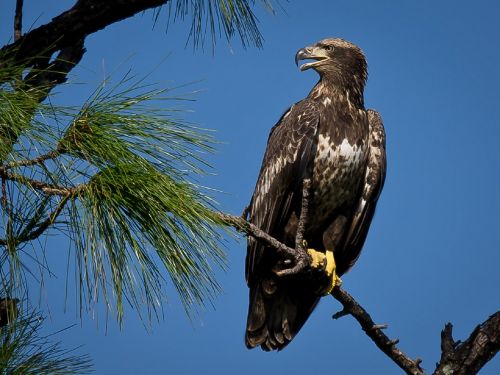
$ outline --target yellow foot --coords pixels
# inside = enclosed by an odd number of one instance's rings
[[[307,251],[311,258],[311,267],[317,269],[323,269],[327,276],[329,281],[328,285],[321,291],[325,295],[330,294],[334,287],[342,283],[341,279],[337,276],[336,271],[336,265],[333,253],[332,251],[328,250],[324,253],[313,249],[308,249]]]

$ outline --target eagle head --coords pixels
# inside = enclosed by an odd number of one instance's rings
[[[361,49],[352,43],[340,38],[327,38],[318,42],[313,45],[302,48],[295,54],[295,61],[297,65],[300,60],[313,60],[315,61],[305,63],[300,66],[300,70],[303,71],[312,68],[319,73],[321,77],[330,78],[343,81],[346,79],[349,80],[354,77],[356,80],[360,80],[364,84],[367,77],[367,65],[365,57]]]

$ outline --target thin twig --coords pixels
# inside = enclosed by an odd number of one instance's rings
[[[1,185],[2,196],[1,199],[1,203],[6,213],[10,216],[10,208],[7,196],[6,182],[6,178],[2,178]]]
[[[7,196],[7,192],[6,179],[2,177],[2,205],[7,217],[6,228],[5,226],[6,232],[6,238],[5,243],[1,244],[7,246],[8,251],[12,253],[15,249],[15,246],[13,246],[13,240],[12,242],[13,237],[12,235],[13,231],[12,214],[12,209],[9,201]]]
[[[295,238],[295,248],[293,257],[295,264],[291,267],[281,269],[276,271],[276,275],[281,276],[294,275],[301,272],[311,264],[311,258],[307,252],[304,236],[305,229],[308,221],[309,207],[309,197],[311,185],[310,179],[303,179],[301,210]]]
[[[396,347],[398,340],[391,340],[385,335],[381,328],[377,328],[371,317],[365,309],[351,296],[339,287],[335,287],[331,294],[336,299],[343,305],[343,311],[353,316],[358,322],[367,335],[369,336],[376,345],[402,369],[408,374],[415,375],[423,375],[424,373],[423,369],[419,366],[419,361],[413,360]]]
[[[84,185],[78,185],[74,187],[68,187],[46,183],[42,181],[32,179],[22,175],[14,173],[8,172],[4,169],[0,167],[0,177],[4,179],[13,181],[18,182],[31,187],[35,189],[43,192],[48,195],[59,195],[61,196],[72,195],[76,193],[82,189]]]
[[[22,34],[22,16],[23,0],[16,0],[16,4],[14,22],[14,41],[18,41],[21,38]]]
[[[456,371],[452,373],[465,375],[474,374],[500,350],[500,312],[497,312],[486,321],[475,329],[468,339],[463,343],[455,343],[451,336],[451,325],[447,325],[442,335],[442,348],[443,354],[434,375],[446,375],[453,364]],[[336,319],[349,314],[354,317],[368,336],[375,344],[383,352],[408,374],[413,375],[425,375],[424,371],[419,364],[423,361],[419,358],[412,359],[395,346],[399,343],[398,339],[389,339],[382,330],[387,328],[387,324],[375,324],[368,312],[351,296],[339,287],[335,287],[331,294],[336,299],[343,305],[343,309],[332,317]],[[279,254],[286,256],[294,256],[296,250],[290,248],[252,224],[240,217],[218,212],[219,218],[236,229],[277,250]]]
[[[45,161],[54,159],[62,154],[58,150],[53,150],[32,159],[28,159],[16,161],[14,161],[7,163],[0,167],[0,171],[9,169],[17,167],[22,167],[33,166],[39,164],[43,164]]]
[[[28,242],[34,240],[44,233],[56,220],[64,208],[66,204],[72,196],[71,194],[66,194],[61,200],[53,212],[48,215],[46,219],[37,226],[37,228],[26,234],[23,234],[19,237],[15,238],[14,242],[17,245],[21,243]],[[7,245],[8,243],[7,239],[0,239],[0,245],[3,246]]]
[[[311,182],[310,179],[303,179],[302,199],[302,203],[300,217],[299,222],[297,226],[296,239],[296,249],[300,250],[305,251],[304,240],[304,234],[305,230],[309,217],[309,198],[311,186]]]
[[[57,218],[60,214],[71,197],[69,193],[68,195],[64,196],[59,203],[55,209],[37,228],[29,233],[23,238],[19,238],[17,242],[27,242],[33,240],[37,238],[51,225],[55,222]]]
[[[233,227],[237,230],[251,236],[257,240],[276,249],[278,253],[287,257],[294,257],[296,252],[295,249],[289,247],[269,235],[253,224],[245,220],[241,217],[228,214],[220,212],[217,212],[216,215],[224,222],[229,225]]]

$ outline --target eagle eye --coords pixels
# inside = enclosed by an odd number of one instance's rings
[[[325,48],[327,51],[332,52],[334,50],[334,46],[332,45],[326,45]]]

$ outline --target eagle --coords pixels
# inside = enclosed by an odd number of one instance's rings
[[[266,351],[283,349],[300,330],[322,297],[330,293],[335,286],[340,284],[340,277],[352,267],[358,258],[366,238],[384,182],[386,168],[385,133],[381,117],[377,111],[365,108],[363,94],[367,76],[367,62],[361,49],[352,43],[340,38],[328,38],[297,51],[295,58],[296,65],[301,60],[309,60],[299,67],[301,71],[312,69],[319,73],[319,80],[307,97],[291,106],[282,116],[270,132],[262,164],[248,211],[248,221],[289,247],[294,248],[302,206],[304,181],[310,182],[308,213],[303,234],[304,248],[297,247],[294,259],[287,259],[271,247],[248,236],[246,263],[246,279],[249,289],[249,305],[245,341],[248,348],[259,346]],[[301,259],[307,259],[307,266],[297,269]]]

